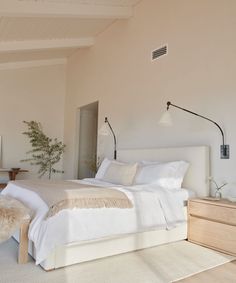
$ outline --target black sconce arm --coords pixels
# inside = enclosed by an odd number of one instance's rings
[[[107,117],[105,117],[105,123],[107,123],[112,133],[114,140],[114,158],[116,161],[117,155],[117,143],[115,134],[109,122]]]
[[[169,110],[169,107],[172,106],[176,108],[180,109],[184,111],[199,117],[209,121],[216,125],[220,131],[222,136],[222,151],[221,158],[229,158],[229,146],[227,145],[225,145],[225,140],[224,133],[222,129],[219,125],[219,124],[212,120],[202,115],[196,113],[187,109],[181,107],[171,103],[169,100],[167,103],[167,110]]]

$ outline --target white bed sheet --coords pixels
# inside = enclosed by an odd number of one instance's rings
[[[175,227],[186,221],[183,212],[183,202],[194,195],[191,191],[184,189],[176,189],[171,191],[166,201],[166,191],[156,186],[144,185],[125,187],[119,186],[101,181],[97,179],[86,179],[82,180],[72,180],[75,182],[90,184],[107,187],[114,187],[124,192],[135,206],[131,209],[106,208],[90,209],[81,209],[63,210],[54,216],[45,220],[45,217],[49,209],[46,203],[34,192],[18,187],[12,181],[2,192],[2,194],[9,195],[21,201],[29,207],[34,213],[29,232],[29,239],[34,242],[36,250],[36,264],[41,263],[56,246],[72,242],[93,240],[105,237],[125,234],[141,232],[154,229],[170,229]]]

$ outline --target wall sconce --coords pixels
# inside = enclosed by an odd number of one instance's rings
[[[172,121],[170,113],[168,110],[169,110],[170,106],[177,108],[194,115],[209,121],[216,125],[220,131],[222,136],[222,144],[220,147],[220,153],[221,159],[229,159],[229,145],[225,145],[225,142],[224,133],[221,127],[214,121],[204,116],[200,115],[196,113],[181,107],[173,104],[171,102],[167,102],[167,111],[163,113],[159,122],[161,124],[166,126],[170,126],[173,124]]]
[[[99,130],[99,135],[102,135],[106,136],[110,134],[111,133],[112,133],[114,140],[114,158],[116,161],[117,155],[117,143],[115,134],[112,127],[111,126],[109,122],[107,117],[105,117],[105,119],[104,123],[100,129]],[[110,132],[108,129],[109,126]],[[108,124],[108,128],[107,126]]]

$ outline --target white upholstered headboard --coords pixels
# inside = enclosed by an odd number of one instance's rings
[[[118,160],[129,162],[135,162],[143,160],[152,161],[163,161],[165,162],[170,161],[183,160],[189,162],[190,166],[187,173],[183,183],[182,187],[192,190],[200,197],[209,196],[209,180],[208,182],[209,174],[209,147],[205,146],[189,146],[185,147],[158,148],[148,149],[118,149]]]

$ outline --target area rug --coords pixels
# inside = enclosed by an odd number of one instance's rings
[[[48,282],[53,283],[170,283],[178,280],[223,264],[231,261],[235,258],[185,241],[181,241],[144,250],[120,255],[85,263],[75,265],[48,272],[35,265],[31,257],[26,265],[17,265],[17,251],[18,245],[12,238],[6,242],[0,245],[0,283],[44,283]]]

